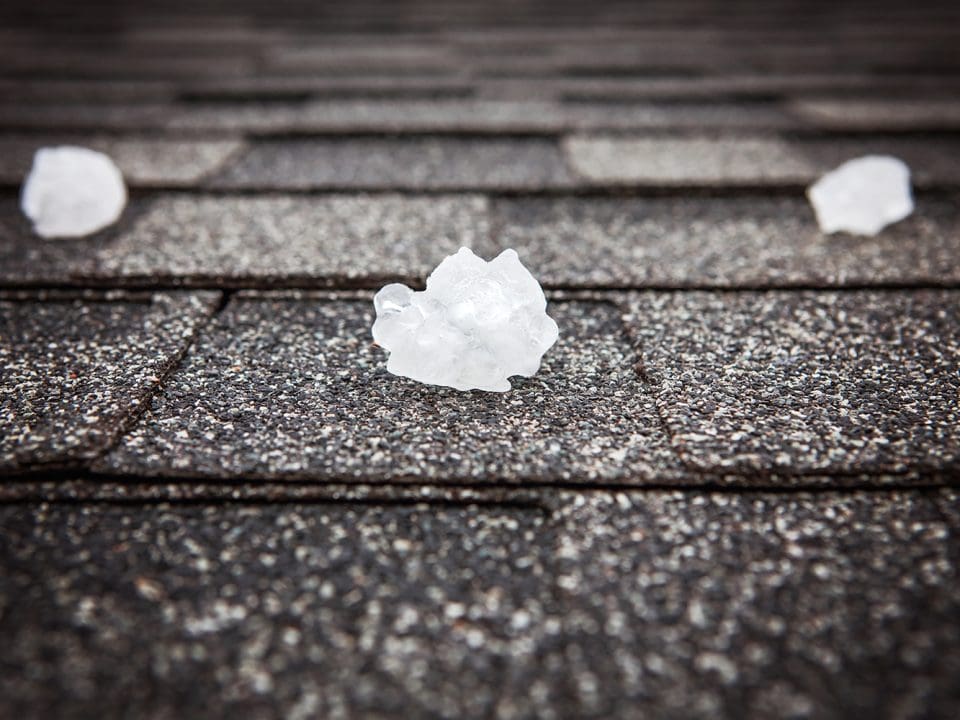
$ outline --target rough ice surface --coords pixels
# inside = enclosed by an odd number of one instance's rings
[[[127,200],[127,192],[121,172],[108,155],[85,148],[70,146],[39,148],[34,157],[32,167],[22,188],[21,207],[26,216],[33,222],[35,233],[46,238],[81,237],[95,232],[114,223],[120,217]]]
[[[824,233],[846,232],[857,235],[874,236],[888,225],[904,219],[912,213],[914,207],[911,191],[909,166],[895,157],[875,155],[849,160],[825,175],[807,189],[807,194],[814,208],[819,226]]]
[[[374,301],[377,318],[373,327],[373,339],[390,353],[387,366],[389,372],[425,383],[465,390],[475,389],[502,392],[511,388],[508,378],[515,375],[532,376],[538,371],[542,356],[558,339],[558,325],[546,312],[546,299],[538,282],[522,264],[515,250],[507,249],[489,263],[478,257],[469,248],[461,248],[457,253],[444,259],[428,278],[425,291],[417,292],[402,284],[388,284],[376,294]]]

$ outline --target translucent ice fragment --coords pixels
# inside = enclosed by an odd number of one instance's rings
[[[373,339],[391,353],[386,367],[389,372],[425,383],[452,387],[461,390],[476,389],[503,392],[511,388],[508,378],[515,375],[531,376],[537,372],[542,356],[558,339],[558,325],[546,314],[546,299],[538,282],[522,264],[514,250],[508,249],[488,263],[465,248],[461,248],[457,253],[444,259],[428,278],[426,291],[416,292],[401,284],[388,284],[375,295],[374,303],[377,317],[373,327]]]
[[[858,235],[875,235],[888,225],[904,219],[912,213],[914,207],[911,192],[909,167],[899,159],[888,156],[866,156],[848,161],[826,174],[807,189],[807,195],[813,205],[819,226],[824,233],[846,232]]]
[[[119,217],[127,201],[127,192],[121,172],[107,155],[83,147],[61,146],[39,149],[35,154],[32,167],[22,188],[21,207],[26,216],[33,222],[35,232],[44,238],[61,237],[79,237],[93,233],[115,222]]]

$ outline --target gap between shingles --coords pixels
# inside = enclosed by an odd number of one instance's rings
[[[147,411],[152,400],[178,368],[200,334],[225,309],[232,295],[232,291],[220,291],[217,301],[209,312],[198,318],[190,334],[185,340],[179,350],[169,360],[158,375],[157,381],[147,388],[140,398],[140,406],[119,421],[109,439],[99,450],[82,460],[84,466],[102,457],[114,449],[122,439],[136,424]]]

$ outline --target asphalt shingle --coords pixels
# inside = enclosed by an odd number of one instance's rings
[[[960,163],[956,159],[960,150],[960,142],[919,138],[872,137],[825,139],[786,139],[771,137],[640,137],[584,135],[567,138],[563,146],[574,171],[591,184],[651,187],[730,187],[745,186],[769,188],[802,186],[813,181],[820,175],[850,158],[870,154],[886,154],[900,157],[911,167],[913,183],[923,187],[953,187],[960,183]]]
[[[221,284],[234,281],[293,282],[339,286],[360,284],[379,287],[386,280],[422,281],[442,259],[465,245],[491,258],[487,199],[476,195],[437,196],[428,198],[397,195],[340,195],[316,198],[270,195],[232,197],[189,194],[169,194],[154,199],[148,210],[112,243],[97,253],[97,275],[112,278],[137,278],[145,282],[189,282]]]
[[[211,187],[254,189],[301,189],[492,190],[570,187],[574,184],[555,141],[542,139],[509,139],[417,138],[413,139],[367,139],[272,141],[255,142],[241,156],[210,182]]]
[[[110,697],[123,699],[124,707],[137,716],[296,717],[427,717],[536,716],[541,708],[562,707],[550,670],[562,664],[540,546],[544,520],[542,513],[511,509],[348,506],[225,506],[157,509],[150,513],[122,508],[0,508],[4,533],[0,545],[3,644],[0,659],[13,670],[0,676],[0,714],[78,718],[100,713]],[[150,642],[144,642],[143,628],[150,628]]]
[[[939,515],[935,502],[957,502],[955,491],[935,493],[747,494],[595,493],[574,498],[560,511],[557,572],[564,612],[564,653],[575,694],[570,716],[728,718],[952,717],[959,701],[956,679],[960,676],[960,568],[954,549],[960,525]]]
[[[771,494],[560,492],[555,511],[489,506],[268,505],[104,506],[53,505],[0,507],[0,544],[1,660],[12,670],[0,676],[0,712],[86,717],[118,698],[136,715],[352,716],[461,717],[823,717],[882,715],[895,703],[901,716],[950,717],[957,701],[960,598],[954,538],[960,527],[937,504],[957,502],[955,491]],[[143,643],[143,627],[152,628],[151,642]]]
[[[711,472],[813,474],[873,473],[957,469],[960,458],[960,294],[951,291],[771,292],[761,293],[642,293],[632,296],[630,320],[647,379],[653,384],[659,411],[672,438],[672,444],[690,467]]]
[[[233,299],[198,341],[133,430],[98,466],[102,471],[154,475],[370,481],[465,481],[500,484],[524,481],[621,482],[668,478],[679,469],[661,430],[653,400],[638,378],[617,308],[607,303],[555,303],[549,307],[560,327],[560,342],[548,352],[537,376],[517,379],[509,394],[454,391],[420,384],[387,374],[384,353],[369,341],[373,315],[370,301],[336,302],[296,295],[276,298],[247,295]]]
[[[77,298],[30,296],[0,302],[0,469],[25,470],[86,461],[104,450],[140,410],[163,376],[178,360],[200,323],[210,315],[219,295],[215,293],[160,293],[137,296],[87,293]]]
[[[492,204],[495,241],[502,247],[514,247],[543,284],[570,287],[709,287],[864,286],[886,284],[948,284],[960,282],[960,206],[956,198],[940,199],[919,198],[914,216],[872,238],[821,234],[808,202],[803,198],[711,197],[707,198],[602,198],[498,199]]]
[[[11,135],[0,135],[0,183],[8,185],[20,185],[31,166],[34,153],[41,147],[66,144],[83,146],[108,154],[120,168],[129,186],[192,187],[215,171],[242,148],[242,142],[235,140],[210,140],[159,138],[124,136],[113,137],[101,136],[77,136]]]
[[[773,138],[725,138],[649,137],[643,138],[587,136],[576,136],[567,139],[563,146],[573,168],[587,183],[656,186],[796,185],[804,183],[815,174],[814,166],[784,140]]]
[[[799,118],[815,127],[831,130],[850,131],[905,131],[914,132],[934,130],[960,130],[960,100],[914,100],[874,98],[870,99],[859,98],[853,99],[832,98],[802,100],[791,103],[791,109]]]

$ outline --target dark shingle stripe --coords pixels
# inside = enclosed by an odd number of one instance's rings
[[[424,139],[370,139],[271,141],[257,142],[209,183],[210,187],[238,189],[330,189],[477,190],[566,188],[574,185],[555,141],[538,139],[488,139],[428,138]]]
[[[363,133],[530,133],[551,134],[569,130],[679,129],[743,128],[748,129],[787,129],[798,124],[773,105],[623,103],[619,105],[587,103],[558,103],[526,99],[509,101],[458,99],[406,100],[341,100],[291,103],[219,103],[182,106],[171,111],[168,127],[172,129],[211,132],[242,132],[250,134],[340,134]]]

